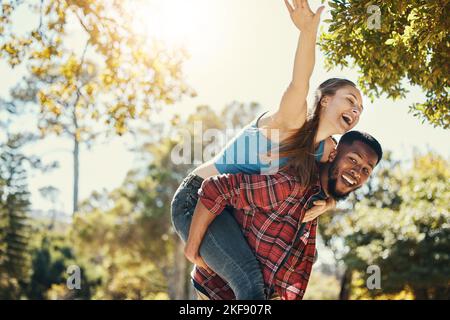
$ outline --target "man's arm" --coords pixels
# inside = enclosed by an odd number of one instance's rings
[[[203,205],[201,201],[198,201],[194,212],[187,241],[185,246],[184,253],[187,259],[198,266],[203,268],[211,272],[211,270],[204,261],[199,255],[199,249],[202,241],[210,224],[212,223],[216,216],[212,213]]]

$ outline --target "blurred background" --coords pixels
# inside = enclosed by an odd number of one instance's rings
[[[177,144],[213,146],[217,152],[226,140],[201,134],[208,129],[218,129],[218,133],[241,128],[263,111],[276,109],[291,76],[298,35],[282,0],[2,0],[0,10],[0,299],[189,299],[193,297],[188,277],[192,267],[183,256],[183,246],[170,225],[170,201],[181,180],[199,163],[207,160],[201,152],[189,155],[187,164],[173,162],[173,150]],[[449,34],[450,1],[379,1],[338,0],[326,2],[311,89],[330,77],[344,77],[357,82],[364,94],[365,111],[356,129],[372,133],[387,152],[369,184],[336,209],[320,217],[319,259],[314,268],[305,299],[449,299],[450,271],[449,186],[450,174]],[[380,289],[368,289],[369,265],[378,265],[381,277]],[[81,288],[70,288],[71,266],[78,266]],[[309,1],[314,11],[323,2]]]

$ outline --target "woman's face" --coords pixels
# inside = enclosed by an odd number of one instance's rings
[[[323,106],[321,119],[326,122],[326,126],[332,126],[336,132],[332,134],[343,134],[355,127],[359,120],[361,114],[363,110],[361,92],[356,88],[349,85],[337,90],[334,96],[325,96],[322,100],[322,104]]]

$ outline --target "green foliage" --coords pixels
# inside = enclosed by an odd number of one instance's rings
[[[66,284],[68,275],[67,268],[71,265],[79,265],[73,251],[72,246],[65,234],[56,232],[49,232],[42,228],[34,228],[37,233],[41,235],[41,239],[36,241],[35,246],[32,251],[32,273],[29,284],[27,288],[27,298],[36,300],[45,299],[89,299],[91,296],[91,288],[96,284],[94,279],[88,279],[86,275],[87,273],[86,269],[80,266],[81,276],[81,290],[69,290]],[[56,287],[58,292],[54,292]]]
[[[138,32],[139,28],[134,21],[132,5],[140,1],[115,1],[71,0],[17,1],[10,0],[2,2],[2,9],[0,17],[0,58],[7,60],[12,67],[24,63],[28,70],[28,78],[13,90],[13,99],[36,102],[40,108],[40,121],[39,126],[43,134],[50,132],[74,134],[78,140],[89,141],[100,122],[118,134],[122,134],[128,130],[129,123],[134,119],[149,119],[152,109],[161,104],[165,105],[174,103],[183,95],[195,93],[183,82],[181,70],[181,64],[187,54],[182,50],[168,51],[162,44],[149,40],[146,35]],[[39,19],[39,24],[24,34],[18,32],[15,26],[14,14],[23,6],[30,6]],[[68,30],[79,32],[86,40],[77,55],[71,46],[72,41]]]
[[[326,274],[318,270],[313,270],[308,284],[308,288],[304,296],[304,300],[336,300],[339,294],[340,285],[339,282],[334,275]]]
[[[167,234],[167,219],[161,218],[161,203],[157,200],[158,195],[153,191],[157,190],[158,178],[149,176],[135,181],[128,179],[123,186],[104,196],[105,202],[87,203],[82,206],[80,213],[75,216],[72,232],[73,244],[78,257],[89,266],[93,276],[101,279],[101,283],[97,288],[94,298],[105,299],[148,299],[159,297],[168,290],[163,278],[163,272],[167,267],[167,254],[171,252],[173,245]],[[97,195],[97,201],[103,195]]]
[[[36,141],[37,137],[23,130],[19,133],[14,132],[12,124],[17,116],[17,110],[11,105],[0,100],[0,126],[3,134],[0,141],[0,299],[15,299],[26,298],[32,270],[31,262],[32,258],[31,249],[35,233],[32,228],[33,222],[30,213],[31,206],[28,188],[28,177],[30,173],[36,170],[47,172],[56,167],[56,163],[45,164],[36,156],[28,154],[25,149],[28,145]]]
[[[327,242],[336,249],[340,238],[346,247],[341,256],[347,267],[358,274],[366,274],[367,266],[374,264],[381,268],[381,290],[372,290],[366,293],[373,297],[400,293],[404,290],[411,291],[417,299],[448,299],[450,278],[450,233],[449,216],[450,190],[448,186],[450,179],[449,163],[441,157],[430,153],[425,155],[416,155],[410,169],[406,168],[395,162],[385,163],[370,186],[359,195],[361,200],[354,203],[354,212],[345,211],[332,215],[326,216],[327,223],[322,223],[322,233]],[[364,288],[366,282],[362,281],[359,285],[360,290]]]
[[[0,19],[0,59],[6,60],[13,68],[23,63],[27,71],[25,78],[11,90],[12,106],[31,104],[36,108],[31,109],[38,119],[38,127],[43,137],[49,134],[63,135],[74,142],[73,156],[74,162],[73,213],[78,210],[79,161],[80,143],[85,143],[89,148],[99,137],[114,134],[121,135],[131,130],[131,124],[142,120],[148,122],[155,111],[166,105],[172,104],[186,95],[195,96],[194,91],[183,81],[182,64],[187,55],[183,49],[169,50],[156,41],[151,41],[146,34],[138,31],[146,28],[136,24],[133,12],[135,4],[140,4],[140,0],[126,1],[62,0],[22,1],[8,0],[2,1]],[[15,14],[27,5],[39,19],[39,23],[25,32],[18,29]],[[79,48],[74,49],[73,32],[79,33],[80,38],[75,41]]]
[[[448,61],[450,57],[449,25],[450,4],[449,0],[439,1],[425,1],[421,0],[407,1],[402,0],[373,2],[369,1],[341,0],[328,1],[332,10],[329,31],[321,36],[320,45],[326,57],[327,66],[331,68],[337,65],[344,67],[351,62],[360,68],[359,85],[366,94],[373,98],[385,93],[388,97],[396,99],[404,97],[406,92],[405,83],[420,86],[426,94],[426,101],[414,103],[411,107],[411,112],[434,125],[446,128],[450,127],[449,96],[449,78],[450,70]],[[372,28],[371,20],[376,13],[367,11],[370,5],[377,5],[380,10],[381,18],[380,29]]]
[[[21,149],[29,137],[21,135],[11,135],[5,143],[0,143],[0,299],[17,299],[22,297],[22,292],[24,287],[28,281],[30,268],[29,249],[29,244],[30,232],[28,223],[29,221],[28,213],[30,208],[29,193],[27,189],[27,173],[26,169],[27,163],[30,159],[23,155]]]

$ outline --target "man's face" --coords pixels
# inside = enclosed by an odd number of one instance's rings
[[[331,196],[332,196],[337,200],[345,199],[350,193],[360,188],[367,181],[376,165],[378,158],[377,154],[367,145],[360,141],[355,141],[350,145],[339,145],[338,149],[338,153],[335,159],[331,164],[328,174],[328,190]]]

